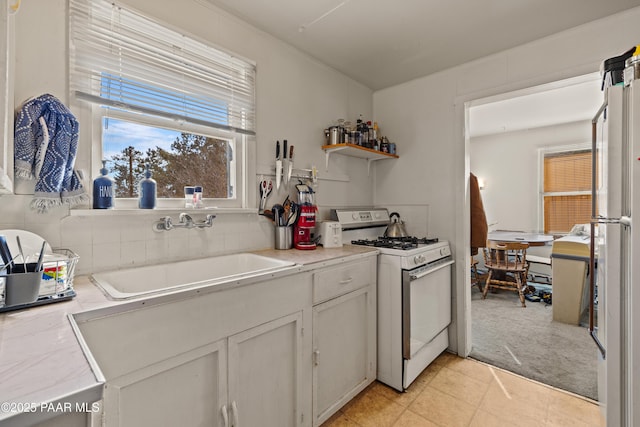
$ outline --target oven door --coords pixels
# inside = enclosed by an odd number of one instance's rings
[[[412,270],[403,270],[402,293],[402,314],[403,358],[409,360],[446,328],[451,323],[451,269],[452,259],[432,267],[422,267]]]

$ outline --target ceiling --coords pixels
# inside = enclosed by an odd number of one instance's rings
[[[555,88],[540,90],[533,88],[528,90],[526,94],[509,94],[501,95],[499,100],[492,102],[486,102],[472,106],[469,110],[469,134],[471,138],[508,132],[519,131],[592,119],[603,101],[603,94],[601,90],[601,80],[597,72],[576,82],[559,82]]]
[[[385,88],[439,71],[522,44],[640,5],[640,0],[356,0],[207,0],[260,29],[305,52],[374,90]]]

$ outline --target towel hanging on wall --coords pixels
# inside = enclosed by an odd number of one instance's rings
[[[18,113],[15,123],[15,139],[14,162],[15,176],[27,179],[35,179],[34,199],[31,203],[31,208],[41,213],[47,212],[50,208],[64,204],[73,205],[89,200],[76,171],[74,165],[78,142],[78,122],[68,108],[52,95],[45,94],[26,101]]]

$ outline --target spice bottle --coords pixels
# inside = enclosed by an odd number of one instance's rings
[[[203,202],[202,198],[203,192],[203,187],[201,186],[195,186],[194,189],[194,207],[197,208],[202,208],[203,206]],[[285,141],[285,145],[286,147],[286,143]]]
[[[194,199],[195,187],[193,186],[185,186],[184,188],[185,208],[194,208]]]

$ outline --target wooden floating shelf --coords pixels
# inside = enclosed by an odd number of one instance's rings
[[[330,155],[335,153],[352,157],[362,158],[367,160],[368,172],[369,173],[371,162],[379,160],[392,159],[396,159],[400,156],[393,154],[391,154],[368,148],[348,143],[341,144],[323,145],[322,148],[326,153],[325,169],[328,170],[328,164]]]

